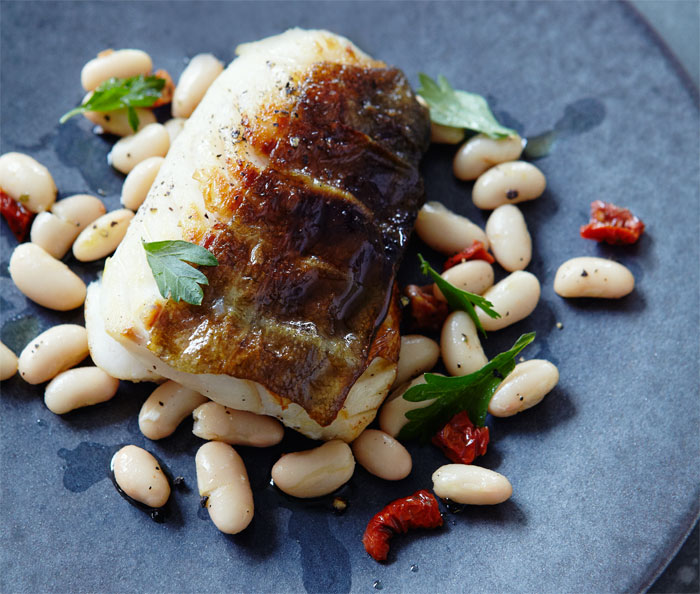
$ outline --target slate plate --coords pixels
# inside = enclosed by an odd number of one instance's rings
[[[153,444],[139,434],[135,415],[153,385],[123,385],[112,402],[57,418],[42,405],[42,387],[32,387],[15,378],[2,384],[1,579],[2,591],[356,592],[382,588],[387,592],[417,591],[514,592],[634,591],[646,588],[672,555],[698,514],[698,124],[697,97],[642,22],[624,5],[593,3],[55,3],[3,2],[1,27],[2,151],[28,152],[50,168],[63,197],[79,192],[103,193],[109,208],[116,208],[122,178],[105,165],[110,142],[92,134],[88,122],[77,119],[59,128],[58,117],[80,100],[79,71],[84,62],[104,47],[139,47],[152,54],[155,64],[178,76],[186,57],[207,50],[228,61],[236,44],[279,32],[291,26],[323,27],[346,35],[370,53],[404,69],[413,82],[420,71],[445,74],[456,86],[486,95],[501,118],[528,136],[555,129],[558,136],[553,152],[537,162],[549,180],[544,197],[522,207],[534,239],[535,256],[529,269],[542,281],[542,299],[531,318],[490,337],[484,346],[491,357],[531,328],[539,335],[525,356],[548,358],[560,367],[561,383],[538,407],[511,419],[490,421],[494,443],[480,463],[509,476],[515,488],[513,499],[500,506],[446,515],[445,529],[396,539],[387,565],[374,563],[359,543],[367,520],[387,501],[430,485],[430,475],[443,459],[432,449],[414,447],[414,472],[398,484],[385,484],[359,469],[345,492],[351,505],[344,516],[335,516],[323,505],[303,505],[286,499],[268,486],[269,468],[282,451],[308,445],[293,434],[281,447],[260,451],[242,449],[255,491],[256,517],[248,531],[233,538],[218,533],[199,507],[193,458],[199,443],[186,422],[173,437]],[[111,454],[126,442],[148,447],[186,484],[174,492],[170,522],[158,525],[117,496],[106,472]],[[620,302],[564,301],[552,293],[553,276],[560,262],[577,255],[600,255],[624,262],[638,278],[636,292]],[[5,271],[14,242],[3,222],[1,261],[2,340],[17,352],[38,332],[58,322],[82,321],[82,313],[57,314],[32,305],[17,292]],[[635,248],[601,248],[578,237],[578,226],[587,220],[589,202],[599,197],[629,206],[648,223],[648,232]],[[451,148],[434,148],[424,162],[428,195],[483,223],[486,217],[471,205],[470,187],[451,178]],[[401,274],[416,281],[415,243]],[[67,263],[89,280],[101,266],[80,266],[69,257]],[[438,255],[421,248],[436,263]]]

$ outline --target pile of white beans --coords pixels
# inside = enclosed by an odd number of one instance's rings
[[[140,127],[135,134],[128,125],[125,110],[109,113],[86,113],[86,117],[106,132],[123,136],[108,155],[110,164],[126,175],[120,198],[124,208],[108,212],[100,198],[82,193],[56,201],[57,189],[49,170],[31,157],[15,152],[0,156],[0,189],[37,214],[31,229],[31,242],[16,246],[10,261],[10,274],[19,291],[40,306],[63,312],[84,305],[86,284],[62,260],[68,252],[78,261],[87,262],[103,259],[117,249],[136,211],[145,199],[171,144],[224,65],[208,53],[194,57],[180,77],[172,98],[172,119],[160,125],[150,109],[138,108]],[[428,202],[418,214],[416,233],[430,248],[449,256],[468,248],[476,238],[491,250],[498,264],[509,274],[495,284],[494,266],[482,260],[464,261],[445,272],[442,276],[456,287],[485,296],[502,316],[495,320],[478,310],[479,318],[486,331],[497,331],[528,317],[540,299],[540,282],[526,269],[532,258],[532,242],[524,216],[515,204],[540,197],[546,186],[545,176],[533,165],[519,160],[524,143],[518,135],[497,141],[477,134],[461,146],[454,160],[454,174],[461,180],[475,180],[471,197],[478,208],[492,210],[484,229],[437,202]],[[474,372],[488,362],[475,326],[466,312],[454,311],[445,319],[439,343],[422,335],[403,335],[393,390],[378,414],[379,429],[367,429],[350,444],[335,439],[307,451],[284,454],[274,465],[270,474],[277,488],[294,497],[309,498],[330,494],[352,478],[357,462],[372,475],[391,481],[399,481],[412,473],[412,456],[396,437],[407,422],[406,413],[431,402],[408,402],[401,397],[408,388],[425,382],[424,376],[441,358],[449,375],[461,376]],[[207,441],[195,455],[198,488],[215,526],[224,533],[234,534],[246,529],[254,515],[254,502],[245,464],[233,446],[271,447],[283,440],[283,427],[277,419],[229,409],[171,380],[156,387],[139,411],[139,428],[145,437],[155,441],[169,436],[192,414],[194,434]],[[45,404],[55,414],[107,401],[117,393],[119,382],[96,366],[76,367],[89,355],[86,328],[70,323],[52,327],[29,342],[18,357],[0,342],[0,379],[5,380],[17,373],[29,384],[45,384]],[[561,265],[555,279],[554,290],[563,297],[622,297],[634,288],[632,273],[618,263],[598,258],[576,258]],[[110,466],[117,484],[125,494],[149,508],[164,507],[170,496],[170,485],[157,459],[144,449],[130,444],[116,452]],[[487,410],[494,417],[508,417],[535,406],[554,388],[560,376],[555,365],[543,359],[520,362],[499,386]],[[450,464],[438,468],[432,476],[435,494],[462,504],[497,504],[511,497],[512,485],[503,475],[474,465]],[[151,73],[153,60],[143,51],[127,49],[103,52],[85,65],[80,76],[84,89],[91,94],[105,79]],[[461,143],[463,131],[433,125],[433,141]],[[434,297],[445,300],[437,286]]]

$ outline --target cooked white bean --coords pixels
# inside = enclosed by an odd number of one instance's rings
[[[280,442],[284,435],[284,429],[280,422],[271,417],[229,408],[214,402],[208,402],[196,408],[193,413],[194,420],[193,433],[202,439],[221,441],[234,445],[240,445],[256,447],[269,447]]]
[[[517,364],[511,373],[506,376],[495,392],[489,404],[488,410],[491,415],[498,417],[507,417],[532,407],[539,403],[556,385],[559,379],[558,368],[549,361],[534,359]]]
[[[506,477],[496,472],[475,465],[449,464],[438,468],[432,476],[434,492],[441,498],[448,499],[457,503],[476,505],[490,505],[502,503],[512,496],[512,486]]]
[[[100,217],[81,232],[73,245],[73,254],[77,260],[85,262],[97,260],[111,254],[118,246],[126,234],[129,224],[134,215],[133,211],[126,209],[119,209],[108,213]]]
[[[569,260],[562,264],[557,271],[554,282],[554,289],[557,294],[564,297],[622,298],[632,292],[635,284],[634,276],[626,267],[615,261],[594,257],[577,257]]]
[[[488,249],[488,240],[484,231],[468,219],[449,210],[441,203],[432,201],[425,204],[418,213],[415,228],[416,232],[422,241],[435,250],[448,255],[455,254],[472,245],[474,240],[480,241]]]
[[[138,418],[139,427],[143,435],[152,440],[162,439],[174,433],[180,423],[196,408],[207,401],[207,398],[199,393],[173,381],[167,381],[154,390],[141,407]]]
[[[54,258],[61,259],[71,247],[73,241],[79,232],[79,229],[51,213],[46,211],[38,214],[32,223],[30,234],[30,238],[31,242],[41,247]]]
[[[499,330],[515,323],[525,318],[535,309],[540,297],[540,283],[534,275],[525,271],[515,271],[485,292],[483,296],[493,304],[493,309],[502,316],[496,319],[490,317],[478,307],[475,308],[480,322],[486,331],[492,331]]]
[[[423,374],[410,382],[399,387],[393,391],[384,403],[380,411],[379,418],[379,424],[382,431],[395,438],[408,420],[405,416],[405,413],[411,410],[425,407],[431,404],[433,400],[429,400],[418,402],[409,402],[402,397],[405,392],[410,388],[414,386],[427,383]]]
[[[484,172],[475,182],[472,192],[472,198],[475,205],[482,209],[494,209],[503,204],[513,204],[537,198],[544,192],[546,185],[546,179],[542,172],[532,164],[522,161],[513,161],[498,165]]]
[[[106,208],[100,199],[94,196],[85,194],[78,194],[58,201],[54,203],[51,210],[57,216],[63,220],[75,226],[78,230],[76,236],[83,229],[106,212]]]
[[[27,155],[15,152],[0,155],[0,188],[9,196],[31,211],[36,213],[48,210],[56,199],[57,189],[51,174],[46,167]]]
[[[18,359],[14,352],[7,347],[4,343],[0,342],[0,381],[8,379],[16,373],[18,366]]]
[[[41,247],[32,243],[23,243],[16,247],[10,259],[9,269],[12,280],[20,291],[27,297],[42,306],[59,311],[67,311],[80,306],[84,303],[86,292],[86,287],[83,281],[64,264],[50,255]]]
[[[75,409],[108,401],[116,394],[120,381],[112,377],[98,367],[82,367],[68,370],[57,375],[46,387],[44,399],[47,407],[56,414],[64,414]]]
[[[19,360],[19,372],[21,377],[30,384],[38,384],[50,380],[59,373],[73,367],[82,361],[89,353],[86,328],[73,324],[62,324],[50,328],[29,342],[20,355]]]
[[[144,201],[165,159],[162,157],[151,157],[141,162],[132,169],[127,176],[122,187],[121,202],[126,208],[136,211]]]
[[[352,444],[352,450],[357,462],[372,474],[386,480],[401,480],[410,474],[412,467],[412,459],[410,454],[403,445],[385,432],[367,428]]]
[[[462,262],[452,267],[441,274],[441,277],[446,280],[459,289],[480,295],[493,285],[494,281],[494,273],[493,268],[490,263],[479,259]],[[437,284],[433,284],[433,293],[436,298],[445,301],[445,299]]]
[[[464,139],[465,135],[464,129],[438,124],[432,121],[431,126],[431,143],[450,144],[458,144]]]
[[[188,118],[204,96],[209,87],[223,70],[223,65],[213,54],[200,54],[193,57],[185,69],[181,74],[174,92],[172,102],[172,116],[180,118]]]
[[[231,445],[216,441],[211,441],[200,447],[195,457],[199,496],[207,497],[206,505],[211,519],[219,530],[228,534],[237,534],[246,528],[254,517],[254,501],[246,469],[242,459]]]
[[[507,204],[497,207],[488,218],[485,229],[496,261],[506,270],[510,272],[518,270],[524,270],[530,262],[532,254],[532,241],[524,218],[519,208],[511,204]]]
[[[102,129],[103,132],[122,137],[128,136],[135,133],[129,122],[126,108],[113,111],[107,112],[84,112],[83,115],[91,122]],[[157,122],[156,117],[150,108],[136,107],[135,110],[139,122],[137,127],[137,131],[142,130],[146,126]]]
[[[310,450],[283,455],[274,465],[271,472],[275,485],[284,492],[295,497],[304,498],[318,497],[332,492],[347,482],[353,475],[355,463],[350,446],[346,443],[336,439]]]
[[[135,134],[120,139],[113,147],[108,156],[108,161],[112,167],[123,173],[127,174],[138,164],[148,158],[157,156],[163,157],[167,154],[170,144],[170,137],[164,126],[158,123],[154,123],[146,126]]]
[[[118,78],[128,78],[133,76],[150,74],[152,67],[152,60],[146,52],[134,49],[123,49],[115,51],[110,49],[100,52],[97,57],[91,60],[84,65],[81,72],[81,84],[86,91],[94,90],[103,82],[113,77]]]
[[[521,155],[523,148],[522,139],[518,134],[504,138],[494,139],[482,134],[477,134],[464,143],[457,152],[453,161],[453,173],[460,180],[473,180],[478,178],[483,172],[497,164],[517,160]]]
[[[427,337],[420,335],[406,335],[401,337],[401,344],[396,379],[391,387],[396,387],[433,368],[437,362],[440,352],[439,345],[433,340]]]
[[[174,142],[176,137],[182,132],[186,119],[184,118],[173,118],[163,123],[170,137],[170,141],[171,147]]]
[[[488,360],[480,343],[476,326],[467,313],[463,311],[453,311],[446,319],[442,328],[440,345],[442,358],[448,373],[453,376],[464,376],[478,370],[486,364]]]
[[[159,463],[153,455],[147,451],[134,445],[127,445],[116,452],[111,461],[110,466],[117,484],[124,493],[133,499],[151,508],[163,507],[169,498],[171,490],[168,480]]]

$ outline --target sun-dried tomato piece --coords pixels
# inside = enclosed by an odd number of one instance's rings
[[[0,189],[0,213],[5,219],[10,229],[20,243],[25,240],[31,227],[31,223],[35,215],[20,203],[12,198]]]
[[[456,265],[473,259],[479,259],[487,261],[489,263],[494,263],[495,259],[486,249],[484,245],[479,240],[474,240],[471,246],[447,259],[443,266],[443,272]]]
[[[431,440],[434,445],[440,448],[447,458],[456,463],[471,464],[476,457],[485,454],[490,437],[488,427],[476,427],[471,421],[466,411],[461,411],[452,418]]]
[[[409,314],[411,327],[417,330],[436,331],[440,329],[449,312],[447,303],[436,298],[433,293],[433,284],[423,286],[409,285],[404,289],[404,293],[408,300],[407,309]]]
[[[631,244],[636,242],[644,231],[645,227],[644,223],[629,210],[601,200],[597,200],[591,203],[591,218],[588,224],[580,228],[581,237],[611,244]]]
[[[439,510],[438,503],[434,496],[426,490],[420,490],[410,496],[391,502],[372,518],[368,524],[363,537],[363,544],[367,552],[377,561],[383,561],[387,558],[390,546],[390,541],[394,534],[404,533],[413,528],[434,528],[442,526],[443,520]]]
[[[153,103],[152,107],[155,108],[170,103],[172,99],[175,87],[172,78],[168,72],[162,68],[153,73],[154,76],[165,80],[165,84],[161,92],[161,96]]]

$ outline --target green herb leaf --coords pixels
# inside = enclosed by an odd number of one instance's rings
[[[469,375],[458,377],[445,377],[433,374],[425,374],[426,383],[414,386],[403,394],[403,398],[410,402],[433,401],[427,407],[410,410],[405,415],[409,420],[398,435],[399,439],[420,439],[426,442],[450,420],[458,412],[465,410],[474,424],[480,427],[484,425],[489,403],[499,384],[515,368],[515,358],[535,337],[535,332],[521,335],[511,349],[498,355],[479,370]]]
[[[417,92],[429,104],[431,120],[438,124],[459,128],[463,128],[485,134],[493,138],[501,138],[518,134],[515,130],[502,126],[496,119],[489,107],[487,102],[482,96],[459,90],[454,90],[444,76],[439,75],[437,83],[425,74],[419,73],[419,79],[421,85]]]
[[[215,256],[207,249],[195,244],[180,240],[166,241],[142,242],[148,262],[161,295],[166,299],[170,298],[177,302],[181,300],[194,305],[201,305],[203,297],[203,291],[200,285],[208,285],[208,278],[201,272],[186,262],[208,266],[217,266],[218,262]]]
[[[502,317],[499,313],[493,309],[493,304],[482,296],[459,289],[441,277],[428,263],[419,253],[418,255],[421,266],[421,272],[425,275],[430,276],[437,285],[445,298],[450,308],[454,310],[462,310],[466,312],[472,320],[479,331],[486,337],[486,333],[475,311],[474,306],[478,306],[490,317],[496,319]]]
[[[63,115],[59,121],[63,123],[75,115],[89,111],[100,112],[107,112],[126,108],[128,112],[128,122],[135,132],[138,128],[139,120],[134,107],[150,107],[160,98],[162,90],[166,83],[165,79],[154,76],[139,76],[127,78],[111,78],[101,84],[89,98],[82,104]]]

